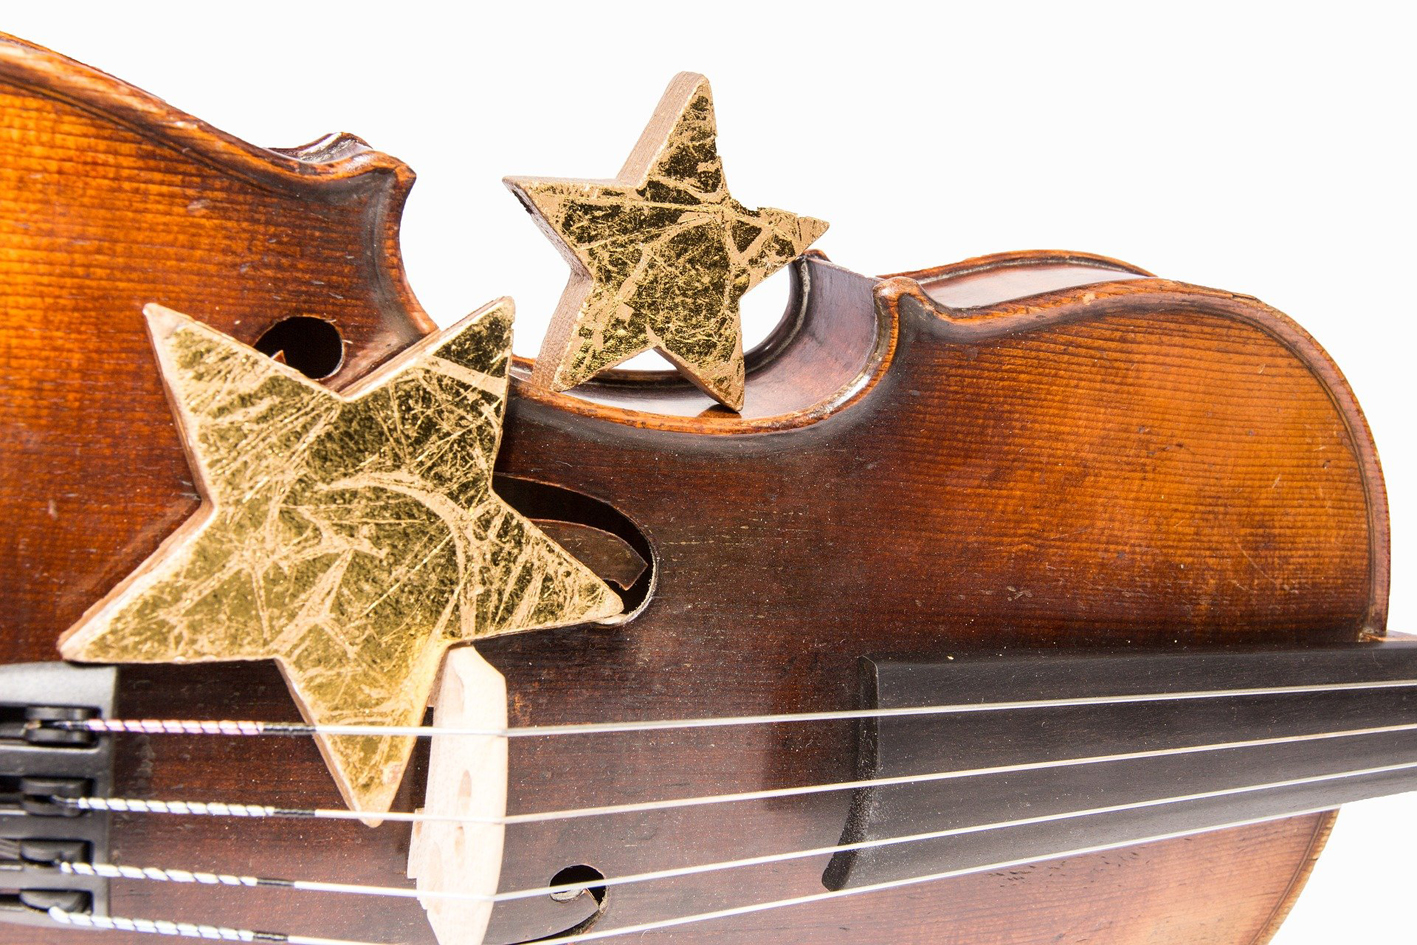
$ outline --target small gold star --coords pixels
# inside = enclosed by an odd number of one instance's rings
[[[492,471],[500,439],[511,345],[512,305],[504,299],[417,343],[344,393],[334,393],[282,364],[179,313],[150,304],[144,313],[205,506],[62,637],[65,659],[106,662],[189,662],[276,659],[306,720],[316,724],[419,725],[443,655],[449,646],[492,635],[597,620],[619,612],[622,604],[609,587],[492,492]],[[413,746],[410,738],[342,736],[317,739],[347,804],[360,811],[388,811]]]
[[[533,373],[535,383],[564,391],[645,350],[657,349],[705,392],[733,410],[743,408],[744,370],[739,305],[742,295],[802,253],[828,228],[826,222],[770,208],[751,211],[729,196],[716,146],[716,129],[709,83],[701,74],[681,73],[671,82],[652,119],[619,175],[613,181],[505,178],[572,266],[572,276],[552,320]]]

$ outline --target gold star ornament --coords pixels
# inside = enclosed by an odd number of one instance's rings
[[[618,176],[612,180],[573,180],[514,177],[505,180],[567,259],[573,271],[534,368],[533,381],[556,390],[567,389],[646,350],[656,349],[710,396],[734,410],[742,409],[745,383],[739,303],[745,293],[806,250],[827,228],[826,222],[770,208],[749,210],[729,195],[716,145],[716,128],[709,82],[701,75],[683,72],[672,81],[651,121]]]
[[[144,311],[163,377],[204,501],[203,508],[60,639],[63,657],[79,661],[166,663],[275,659],[307,721],[316,724],[419,725],[444,652],[451,646],[494,635],[598,620],[621,612],[621,601],[604,583],[491,491],[507,391],[512,329],[512,303],[503,299],[420,341],[343,393],[332,392],[284,365],[179,313],[151,305]],[[388,811],[410,755],[413,739],[363,736],[318,737],[320,748],[348,805],[374,813]]]

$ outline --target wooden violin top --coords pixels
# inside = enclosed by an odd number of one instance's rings
[[[1157,278],[1133,266],[1086,254],[1022,252],[877,279],[810,254],[794,266],[794,297],[781,327],[748,359],[746,408],[735,416],[673,376],[617,373],[562,395],[514,379],[498,468],[503,495],[534,519],[596,528],[638,552],[648,566],[626,593],[635,613],[619,625],[566,628],[489,640],[477,650],[508,679],[510,724],[815,711],[853,706],[860,657],[907,659],[1023,648],[1337,643],[1384,632],[1389,575],[1387,506],[1373,442],[1347,384],[1318,344],[1284,316],[1252,298]],[[413,172],[347,134],[284,152],[250,147],[104,74],[11,38],[0,44],[0,285],[5,316],[0,335],[0,505],[8,521],[0,549],[1,661],[54,660],[57,636],[198,508],[140,314],[154,300],[254,345],[287,318],[316,319],[337,329],[343,353],[325,382],[338,390],[433,328],[405,283],[398,252],[399,216]],[[658,933],[657,941],[851,942],[866,940],[1003,942],[1259,942],[1278,925],[1322,846],[1332,816],[1314,815],[815,905],[791,915],[750,915]],[[842,780],[852,771],[852,726],[832,721],[805,726],[518,742],[510,748],[510,811],[541,810]],[[503,888],[537,886],[578,863],[610,875],[836,843],[850,799],[838,794],[736,809],[697,808],[515,827],[507,836]],[[115,860],[389,885],[403,882],[406,828],[125,818],[112,828]],[[121,736],[116,794],[316,806],[340,802],[311,743]],[[370,940],[430,943],[433,935],[416,901],[364,904],[245,890],[116,885],[113,913],[175,915]],[[119,711],[130,718],[296,718],[271,664],[123,668]],[[765,890],[774,898],[819,892],[826,857],[613,889],[599,921],[616,926],[734,905]],[[587,897],[510,902],[495,909],[488,942],[523,942],[571,928],[602,910]],[[427,757],[417,753],[397,804],[418,806]],[[43,942],[90,941],[77,933],[44,932]]]

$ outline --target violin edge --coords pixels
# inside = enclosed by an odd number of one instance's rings
[[[371,257],[375,295],[383,298],[380,315],[388,328],[415,339],[438,329],[409,285],[400,244],[401,216],[417,174],[404,161],[370,146],[363,138],[347,132],[329,133],[294,147],[261,147],[214,126],[174,106],[162,98],[102,70],[0,30],[0,81],[37,95],[45,96],[112,122],[149,141],[260,189],[281,194],[297,194],[308,200],[347,200],[351,195],[368,202],[365,213],[370,245],[380,247]],[[336,383],[349,380],[341,369],[334,377]]]

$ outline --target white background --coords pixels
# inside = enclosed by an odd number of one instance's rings
[[[878,0],[835,14],[829,4],[660,3],[631,6],[512,3],[451,13],[415,4],[148,5],[31,4],[5,7],[2,28],[109,71],[244,139],[290,147],[331,131],[348,130],[408,162],[420,175],[405,216],[403,245],[411,283],[429,312],[443,325],[503,293],[518,301],[518,351],[533,355],[566,276],[563,262],[500,183],[502,175],[613,176],[673,73],[690,68],[712,78],[729,184],[744,204],[779,206],[832,221],[819,247],[843,265],[865,272],[899,271],[1001,250],[1060,247],[1109,254],[1173,278],[1254,294],[1292,315],[1324,344],[1348,376],[1373,428],[1386,472],[1393,523],[1392,628],[1417,632],[1417,455],[1412,446],[1414,155],[1414,21],[1396,5],[1125,5],[901,7]],[[1304,895],[1276,943],[1413,942],[1410,851],[1417,845],[1417,796],[1348,807]],[[747,297],[747,340],[763,336],[782,309],[785,275]]]

